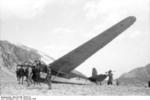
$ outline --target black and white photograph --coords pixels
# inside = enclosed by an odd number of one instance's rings
[[[150,96],[150,0],[0,0],[0,100],[36,100],[37,98],[32,96],[111,96]]]

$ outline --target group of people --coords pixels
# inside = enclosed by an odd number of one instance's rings
[[[41,81],[47,81],[44,83],[47,83],[50,90],[51,88],[51,71],[50,67],[46,66],[48,65],[42,64],[40,60],[35,60],[34,62],[29,64],[30,63],[17,65],[16,73],[17,79],[19,83],[19,84],[23,84],[24,80],[26,80],[28,85],[28,86],[33,83],[34,84],[40,84]],[[44,72],[45,76],[41,78],[41,76]]]
[[[27,63],[21,64],[19,65],[18,63],[17,67],[16,72],[17,79],[19,84],[23,84],[24,80],[28,81],[27,82],[27,84],[28,86],[33,83],[34,84],[40,84],[41,81],[43,81],[48,84],[49,89],[51,89],[51,71],[50,67],[44,64],[42,64],[40,60],[36,60],[32,63]],[[108,70],[110,71],[106,72],[106,74],[108,78],[107,85],[112,85],[113,83],[113,77],[112,70]],[[119,82],[115,83],[118,85],[119,85]]]

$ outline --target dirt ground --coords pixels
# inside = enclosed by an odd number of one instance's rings
[[[127,86],[118,86],[112,85],[114,86],[108,86],[104,84],[100,86],[100,85],[91,84],[89,85],[83,85],[59,84],[53,83],[52,85],[52,89],[50,90],[48,90],[48,86],[46,84],[36,85],[32,85],[29,87],[26,86],[26,84],[22,85],[17,84],[17,82],[1,82],[0,87],[0,94],[3,95],[20,95],[39,96],[48,96],[55,95],[53,96],[66,95],[64,96],[69,95],[85,95],[92,96],[90,95],[100,96],[113,95],[117,96],[126,95],[132,96],[137,95],[141,96],[144,95],[149,96],[150,94],[150,88],[143,87]]]
[[[60,84],[52,83],[52,89],[50,90],[48,90],[48,86],[46,84],[36,85],[32,85],[28,87],[27,88],[27,84],[22,85],[18,84],[16,79],[15,75],[7,74],[2,71],[1,70],[0,77],[0,95],[8,95],[31,96],[85,96],[83,95],[90,96],[113,96],[123,96],[121,95],[129,96],[133,96],[137,95],[142,96],[144,95],[149,96],[150,94],[150,88],[143,86],[144,87],[130,86],[115,86],[117,85],[107,86],[105,83],[100,86],[101,85],[91,84],[84,85],[66,84]]]

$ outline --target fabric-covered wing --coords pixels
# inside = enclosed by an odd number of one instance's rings
[[[78,66],[100,49],[102,48],[106,45],[116,37],[122,32],[125,30],[135,22],[136,18],[132,16],[130,16],[123,20],[118,23],[102,33],[92,39],[75,49],[69,53],[60,58],[51,64],[51,66],[52,70],[53,70],[59,73],[60,72],[65,73],[69,73]]]

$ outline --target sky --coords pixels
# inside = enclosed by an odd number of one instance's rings
[[[99,34],[111,26],[115,24],[121,20],[129,16],[135,16],[137,20],[133,25],[114,40],[87,60],[82,64],[75,69],[81,72],[87,76],[91,76],[91,71],[93,67],[97,68],[98,73],[104,73],[110,69],[114,70],[114,77],[119,77],[123,73],[127,72],[137,67],[145,66],[150,63],[150,28],[150,0],[0,0],[0,39],[9,41],[16,44],[22,44],[27,46],[41,51],[56,59],[60,57],[84,43],[93,37]]]

